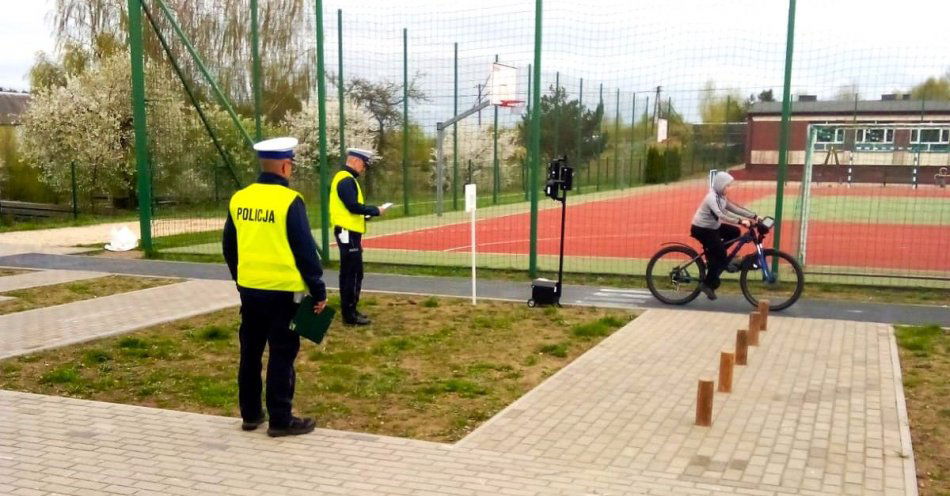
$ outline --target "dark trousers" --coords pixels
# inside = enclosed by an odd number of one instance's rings
[[[723,224],[717,229],[703,228],[695,225],[691,226],[691,236],[701,242],[705,251],[708,264],[707,273],[703,282],[710,288],[717,289],[721,283],[720,276],[728,263],[728,255],[724,246],[724,241],[729,241],[738,237],[741,233],[740,229],[731,225]]]
[[[350,231],[348,243],[342,243],[340,239],[341,228],[335,226],[334,233],[340,252],[340,262],[339,281],[341,301],[341,310],[344,318],[353,318],[356,314],[356,308],[360,298],[361,287],[364,274],[363,270],[362,247],[361,242],[362,234]]]
[[[266,379],[266,404],[271,426],[279,428],[289,426],[295,386],[294,362],[300,347],[299,335],[288,328],[299,304],[293,302],[293,292],[259,290],[240,288],[242,320],[239,333],[240,345],[240,363],[238,376],[239,388],[239,399],[242,418],[246,421],[255,421],[263,416],[261,403],[262,383],[261,379],[262,359],[265,345],[269,345],[269,356]]]

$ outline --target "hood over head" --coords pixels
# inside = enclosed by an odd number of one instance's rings
[[[726,172],[717,172],[715,176],[713,177],[711,189],[719,195],[722,195],[724,190],[726,186],[734,181],[733,176]]]

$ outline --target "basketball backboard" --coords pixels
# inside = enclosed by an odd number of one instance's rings
[[[517,68],[499,63],[492,63],[489,85],[490,104],[498,106],[511,107],[519,106],[524,101],[518,100],[517,83]]]

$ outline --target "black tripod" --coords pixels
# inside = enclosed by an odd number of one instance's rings
[[[566,156],[552,160],[549,165],[548,172],[548,179],[545,186],[545,193],[549,198],[562,203],[560,243],[558,276],[556,281],[541,278],[535,279],[532,283],[532,298],[528,300],[527,304],[532,307],[539,305],[560,305],[562,290],[566,217],[566,205],[567,193],[572,189],[573,181],[573,168],[568,165]]]

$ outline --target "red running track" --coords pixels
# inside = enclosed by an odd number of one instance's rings
[[[650,258],[664,241],[680,241],[699,247],[689,236],[689,227],[696,208],[706,191],[706,186],[695,184],[684,187],[665,187],[620,198],[592,202],[568,206],[565,247],[566,256],[589,257]],[[950,271],[950,228],[943,226],[844,223],[813,220],[809,225],[807,263],[815,265]],[[469,250],[470,225],[468,222],[370,238],[364,241],[365,247],[429,252],[465,252]],[[479,253],[510,254],[528,254],[530,218],[527,212],[476,221],[476,234]],[[538,253],[544,255],[558,254],[561,211],[554,202],[544,200],[550,206],[538,214]],[[743,185],[731,194],[738,203],[747,204],[773,194],[774,187]],[[781,248],[790,252],[798,240],[798,222],[784,222]],[[887,196],[914,195],[914,189],[880,188],[874,195],[885,189]],[[836,188],[826,188],[847,195],[857,194],[862,188]],[[786,198],[794,197],[797,188],[787,188]],[[929,197],[935,192],[916,190]]]

